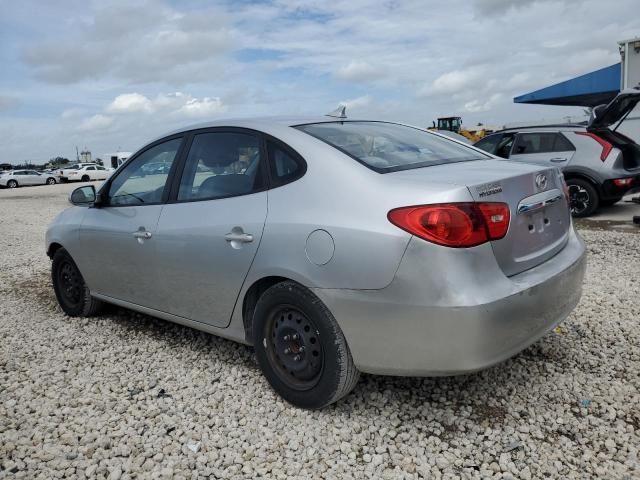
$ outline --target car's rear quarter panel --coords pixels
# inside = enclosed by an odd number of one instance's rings
[[[339,151],[304,133],[292,130],[277,133],[279,138],[296,150],[307,161],[307,172],[301,179],[281,187],[270,190],[268,194],[268,213],[262,242],[246,283],[250,284],[261,277],[274,275],[288,277],[310,287],[360,289],[382,289],[392,281],[411,235],[388,222],[387,213],[394,208],[415,204],[470,199],[467,188],[447,185],[415,185],[408,188],[404,182],[395,181],[392,176],[374,172]],[[308,235],[317,230],[325,230],[333,238],[334,252],[330,261],[323,265],[312,263],[307,247]]]

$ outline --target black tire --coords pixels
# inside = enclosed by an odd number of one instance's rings
[[[623,197],[615,197],[617,198],[603,200],[605,199],[600,200],[600,206],[611,206],[617,203],[622,200]]]
[[[7,187],[10,188],[17,188],[18,186],[18,182],[15,180],[9,180],[7,183]]]
[[[84,175],[81,177],[81,181],[86,182],[90,181],[90,177],[88,175]]]
[[[566,182],[569,192],[571,212],[572,216],[578,218],[587,217],[593,213],[599,206],[599,196],[597,190],[589,181],[581,179],[568,179]]]
[[[77,266],[70,255],[64,248],[60,248],[55,253],[53,257],[52,268],[52,281],[57,299],[62,309],[67,315],[75,317],[80,316],[91,316],[96,315],[104,303],[90,296],[90,292]]]
[[[55,185],[57,183],[55,179],[56,178],[51,177],[49,178],[47,178],[46,183],[48,185]]]
[[[285,281],[269,288],[259,298],[254,312],[252,330],[257,360],[265,376],[275,391],[291,404],[305,409],[318,409],[335,402],[349,393],[357,383],[360,374],[354,363],[344,335],[330,311],[310,290],[292,281]]]

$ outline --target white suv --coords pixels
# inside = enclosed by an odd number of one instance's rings
[[[111,171],[104,167],[94,163],[81,163],[70,166],[64,169],[60,170],[58,174],[62,182],[73,181],[82,181],[105,180],[110,176]]]

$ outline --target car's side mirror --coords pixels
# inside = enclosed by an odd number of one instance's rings
[[[94,185],[85,186],[79,187],[73,190],[70,195],[69,198],[70,203],[77,206],[88,206],[93,204],[96,202],[97,196]]]

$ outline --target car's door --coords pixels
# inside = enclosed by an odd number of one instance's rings
[[[130,160],[100,191],[103,205],[98,208],[89,208],[85,215],[80,231],[81,249],[76,258],[79,268],[92,292],[144,306],[155,307],[154,300],[157,296],[156,241],[154,237],[160,213],[168,195],[169,179],[173,172],[150,176],[141,174],[142,167],[161,158],[165,158],[176,167],[183,136],[178,136],[152,144]]]
[[[88,176],[90,180],[96,180],[97,178],[96,167],[94,166],[85,166],[83,173],[82,171],[82,176],[88,175],[86,176]]]
[[[221,327],[228,325],[237,297],[258,249],[267,215],[267,198],[263,147],[258,134],[240,129],[211,129],[195,133],[183,169],[180,182],[175,186],[174,199],[165,205],[158,224],[156,261],[160,269],[158,281],[162,284],[157,301],[163,311],[193,320]]]
[[[108,173],[105,167],[100,166],[96,166],[96,178],[99,180],[104,180],[108,177]]]
[[[26,172],[21,170],[19,171],[13,171],[12,178],[14,180],[18,183],[19,186],[24,186],[29,184],[26,180]]]
[[[521,161],[546,166],[553,166],[562,167],[569,162],[575,150],[570,142],[558,132],[532,132],[518,134],[510,156],[510,160]]]
[[[45,182],[41,180],[41,176],[37,171],[31,170],[27,170],[23,172],[22,178],[23,178],[22,185],[38,185]]]

